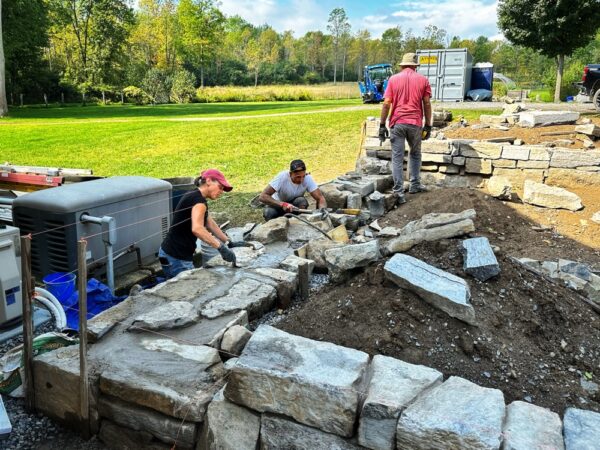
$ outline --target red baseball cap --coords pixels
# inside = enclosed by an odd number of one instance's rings
[[[201,173],[201,177],[205,179],[209,178],[210,179],[217,181],[221,184],[226,192],[230,192],[233,188],[229,182],[226,179],[222,172],[216,169],[207,169]]]

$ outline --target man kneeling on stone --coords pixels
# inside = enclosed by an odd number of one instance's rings
[[[263,213],[264,219],[268,221],[275,218],[280,217],[287,213],[295,213],[294,208],[304,209],[308,209],[308,201],[304,196],[307,190],[317,203],[316,208],[318,209],[327,207],[325,198],[310,174],[306,174],[306,168],[305,163],[301,160],[293,160],[290,164],[290,168],[289,172],[284,170],[279,173],[260,194],[259,199],[265,206]]]

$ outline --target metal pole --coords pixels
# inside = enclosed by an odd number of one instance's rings
[[[90,436],[89,409],[89,384],[87,362],[87,273],[86,254],[87,242],[83,239],[78,242],[78,286],[79,308],[79,345],[80,367],[80,402],[81,428],[82,436],[87,440]]]
[[[25,377],[23,381],[24,385],[24,390],[27,410],[31,412],[35,411],[35,398],[33,368],[33,331],[32,308],[32,294],[34,290],[33,281],[31,275],[31,236],[23,236],[20,238],[21,250],[22,297],[23,321],[23,354]]]

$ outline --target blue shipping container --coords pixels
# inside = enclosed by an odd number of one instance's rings
[[[484,89],[492,91],[493,89],[493,64],[489,63],[478,63],[473,66],[472,70],[471,83],[470,90],[479,89]]]

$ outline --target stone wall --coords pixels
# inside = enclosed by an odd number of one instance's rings
[[[591,185],[600,185],[600,150],[573,150],[557,147],[548,147],[541,145],[515,145],[509,142],[501,143],[461,139],[453,140],[441,137],[444,139],[434,138],[422,142],[422,179],[426,183],[457,187],[483,187],[489,178],[500,176],[508,179],[517,193],[522,194],[524,181],[528,179],[540,183],[545,183],[556,186]],[[364,167],[373,172],[375,167],[381,167],[379,174],[391,173],[388,168],[389,163],[381,162],[391,160],[391,146],[388,139],[381,146],[377,136],[379,120],[368,120],[365,129],[365,136],[363,140],[363,155],[357,163],[357,167]]]
[[[560,449],[593,448],[600,433],[600,413],[569,408],[563,422],[555,412],[518,400],[506,406],[501,390],[481,387],[457,376],[443,380],[441,373],[431,368],[409,364],[399,360],[379,355],[372,357],[360,351],[292,335],[268,326],[260,326],[249,340],[241,356],[232,363],[227,385],[217,394],[207,410],[203,433],[198,449],[357,449],[364,448],[376,450],[411,449],[532,449],[537,448]]]

